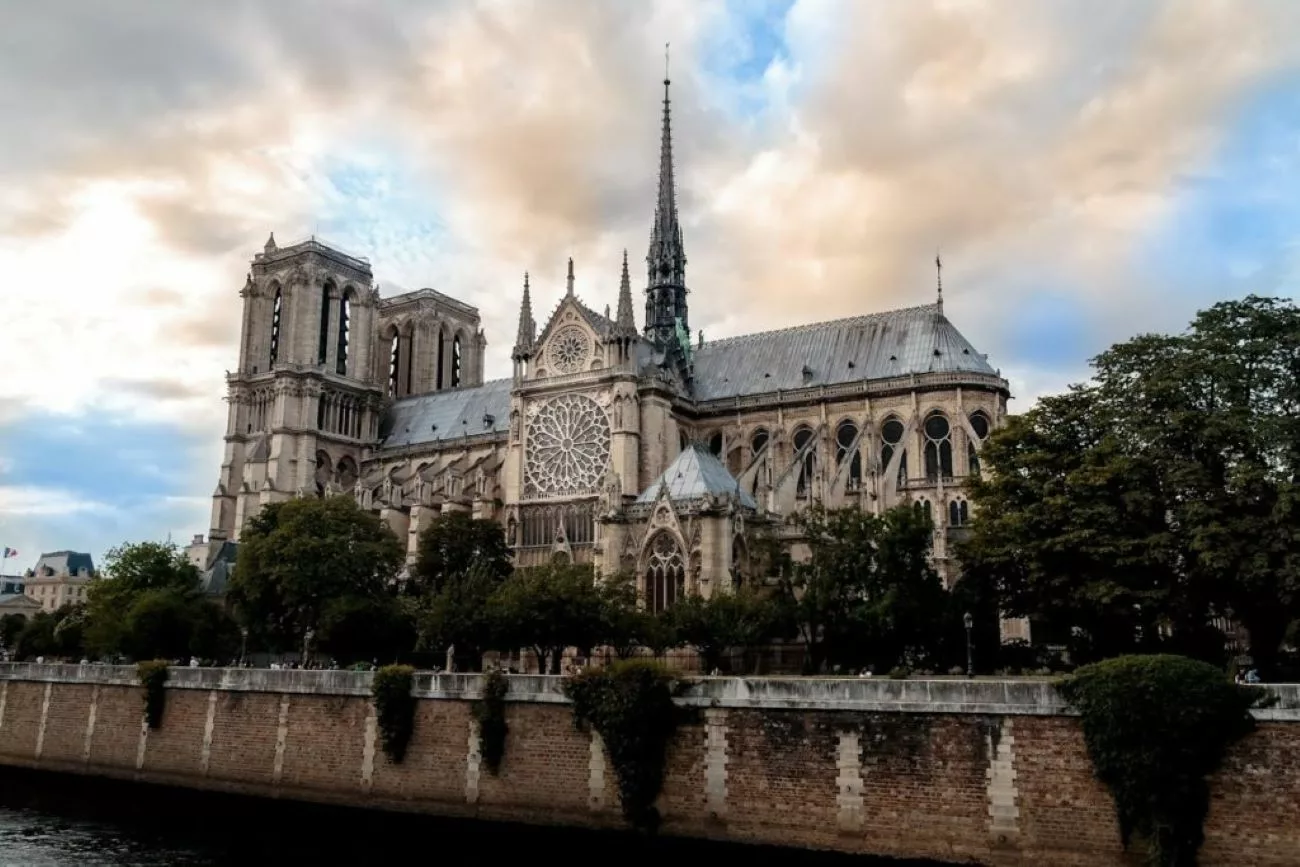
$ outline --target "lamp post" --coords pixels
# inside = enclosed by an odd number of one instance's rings
[[[241,651],[239,659],[239,667],[244,667],[246,658],[247,641],[249,633],[249,629],[245,626],[240,628],[241,638]]]
[[[974,675],[973,664],[973,644],[972,640],[973,618],[970,612],[966,612],[963,618],[966,634],[967,666],[967,677],[972,679]]]

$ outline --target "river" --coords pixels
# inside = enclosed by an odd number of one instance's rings
[[[139,867],[284,864],[329,865],[397,865],[436,862],[443,856],[452,863],[490,865],[511,857],[525,864],[555,863],[566,865],[608,859],[616,865],[690,863],[744,863],[746,867],[822,865],[845,867],[926,867],[928,862],[863,858],[776,848],[634,836],[628,833],[581,831],[452,820],[183,790],[78,776],[0,768],[0,867]]]

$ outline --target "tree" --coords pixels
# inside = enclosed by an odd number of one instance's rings
[[[928,561],[933,529],[928,516],[908,506],[898,507],[879,517],[852,507],[830,510],[815,506],[799,514],[798,521],[810,550],[809,561],[793,565],[788,577],[779,580],[785,614],[808,647],[810,670],[819,671],[827,664],[893,666],[907,658],[914,663],[932,654],[937,644],[938,625],[946,607],[941,584]]]
[[[127,653],[123,646],[128,640],[128,613],[141,596],[152,591],[174,591],[188,596],[196,602],[200,597],[200,573],[184,554],[173,545],[155,542],[126,543],[109,551],[105,563],[105,578],[92,582],[87,592],[86,641],[92,650],[100,654]]]
[[[602,597],[590,566],[564,563],[554,563],[517,571],[493,594],[490,605],[499,646],[532,647],[538,655],[539,665],[549,656],[551,673],[559,674],[563,650],[572,646],[586,654],[606,637],[607,627]]]
[[[1252,296],[1202,310],[1182,336],[1143,335],[1113,347],[1093,361],[1094,381],[1049,399],[990,438],[981,457],[989,471],[972,491],[980,515],[965,557],[978,559],[999,575],[1009,610],[1045,621],[1057,632],[1081,630],[1094,657],[1153,647],[1161,628],[1172,632],[1176,649],[1213,659],[1213,617],[1230,616],[1246,626],[1257,666],[1266,675],[1272,668],[1288,625],[1300,612],[1300,493],[1300,309],[1291,303]]]
[[[19,659],[29,660],[44,656],[52,656],[55,652],[57,645],[54,633],[57,621],[54,615],[46,611],[37,611],[29,618],[15,640],[14,647],[14,656]]]
[[[332,496],[323,498],[302,498],[269,504],[252,519],[242,536],[228,595],[244,625],[263,642],[283,650],[303,647],[308,630],[320,630],[327,607],[347,597],[375,600],[388,594],[404,558],[401,542],[377,516],[361,509],[350,496]]]
[[[0,644],[6,648],[12,650],[18,636],[26,625],[28,618],[22,613],[12,613],[0,616]]]
[[[416,596],[438,593],[449,583],[465,576],[472,567],[477,567],[484,576],[501,580],[512,572],[511,552],[499,522],[473,518],[465,513],[441,513],[419,535],[417,558],[405,591]]]
[[[395,595],[367,597],[349,595],[328,603],[324,610],[319,636],[319,645],[322,650],[346,664],[358,661],[382,660],[387,663],[393,663],[412,651],[417,643],[414,620]]]
[[[502,580],[491,566],[472,565],[461,575],[448,577],[439,590],[419,598],[416,603],[417,648],[428,651],[443,651],[453,647],[457,665],[478,671],[484,652],[494,646],[497,628],[490,606],[493,595],[502,585]]]
[[[690,594],[670,608],[671,619],[681,640],[694,647],[699,654],[702,671],[710,672],[721,667],[724,653],[731,648],[748,648],[760,643],[769,636],[776,620],[776,613],[770,600],[747,586],[730,593],[718,593],[707,599],[697,594]]]

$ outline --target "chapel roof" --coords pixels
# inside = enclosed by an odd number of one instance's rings
[[[693,351],[695,400],[709,400],[917,374],[944,372],[975,373],[996,376],[997,372],[943,314],[937,304],[900,309],[705,342]]]
[[[512,381],[508,378],[489,381],[477,386],[439,391],[396,400],[385,414],[380,429],[381,447],[387,449],[422,444],[443,442],[461,437],[505,432],[508,425]]]
[[[687,445],[665,471],[646,488],[637,499],[637,503],[652,503],[657,500],[662,486],[667,486],[670,498],[675,501],[696,499],[713,495],[738,495],[741,505],[756,510],[757,504],[751,495],[743,489],[719,459],[701,444],[693,443]]]

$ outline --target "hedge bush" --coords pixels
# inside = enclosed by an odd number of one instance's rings
[[[1057,684],[1062,696],[1080,712],[1087,749],[1098,778],[1110,789],[1115,802],[1124,848],[1137,836],[1146,849],[1149,863],[1162,867],[1188,867],[1195,866],[1209,804],[1207,777],[1217,770],[1228,747],[1254,729],[1250,709],[1261,704],[1266,694],[1261,688],[1236,685],[1212,665],[1177,655],[1123,656],[1082,667]]]
[[[566,680],[563,691],[572,700],[575,724],[581,730],[590,725],[601,735],[617,775],[623,815],[635,827],[653,831],[658,827],[659,816],[654,804],[662,788],[666,752],[676,730],[678,715],[673,699],[677,684],[672,674],[661,664],[643,660],[624,660],[603,669],[589,670]]]
[[[139,680],[144,689],[144,715],[149,729],[160,729],[165,709],[166,699],[165,685],[168,679],[168,662],[163,660],[140,661],[137,665],[137,672]]]
[[[406,665],[389,665],[381,668],[375,673],[372,689],[381,741],[382,749],[392,762],[400,763],[403,759],[413,731],[416,700],[412,694],[414,668]]]

